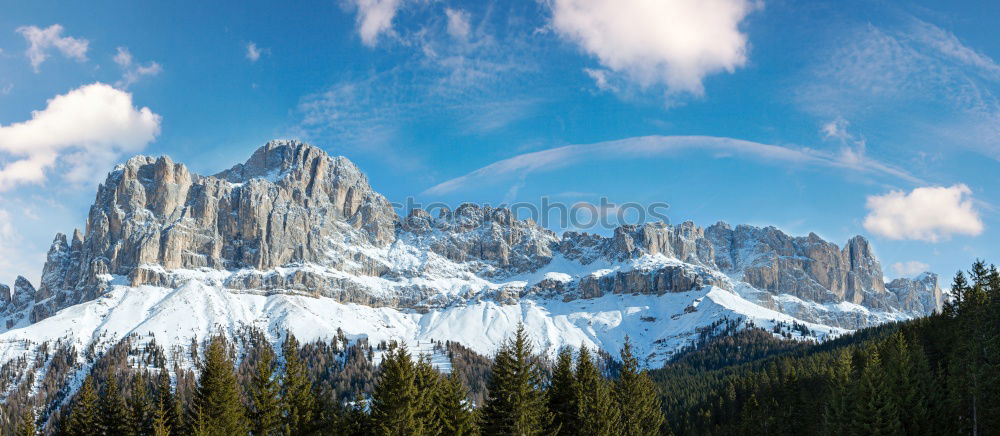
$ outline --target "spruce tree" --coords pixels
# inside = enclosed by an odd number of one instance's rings
[[[549,431],[554,434],[574,435],[578,433],[577,410],[578,405],[577,394],[579,390],[576,386],[576,380],[573,370],[573,356],[570,347],[564,347],[559,351],[547,395],[549,409],[552,413],[552,423]]]
[[[162,403],[158,403],[157,409],[154,412],[154,417],[152,427],[152,436],[170,436],[171,432],[168,420],[168,413],[164,408]]]
[[[205,359],[202,373],[198,380],[198,385],[195,394],[192,432],[213,436],[245,435],[248,429],[243,405],[241,401],[239,389],[225,341],[222,336],[216,336],[211,340],[205,353]]]
[[[584,435],[605,435],[612,434],[620,428],[620,412],[614,398],[610,384],[601,374],[586,346],[581,346],[578,356],[577,365],[575,373],[578,403],[577,409],[579,426],[577,434]]]
[[[181,419],[183,415],[180,403],[173,393],[171,381],[168,370],[164,367],[160,367],[158,371],[156,397],[157,395],[156,406],[157,409],[162,409],[162,417],[163,425],[170,434],[180,434],[183,427]]]
[[[248,411],[251,433],[256,436],[268,436],[280,433],[281,427],[281,398],[280,386],[274,375],[274,367],[275,355],[269,346],[263,346],[259,358],[251,378],[249,392],[250,406]]]
[[[36,436],[36,429],[34,412],[31,408],[27,408],[20,417],[20,421],[17,427],[17,436]]]
[[[130,433],[144,436],[152,433],[153,407],[146,386],[146,381],[141,372],[137,371],[133,377],[132,384],[132,388],[128,400]]]
[[[418,435],[423,434],[422,422],[418,419],[419,407],[419,394],[415,385],[416,370],[405,345],[392,344],[382,360],[379,377],[372,396],[371,409],[371,423],[375,428],[375,433],[382,435]]]
[[[439,381],[440,385],[438,389],[439,395],[439,421],[442,425],[440,434],[459,436],[464,436],[477,434],[476,415],[467,399],[468,392],[457,373],[452,372],[449,377],[441,377]]]
[[[841,349],[836,355],[828,376],[829,384],[829,399],[826,406],[823,422],[823,433],[829,435],[839,435],[847,433],[852,421],[852,405],[854,400],[852,357],[850,352]]]
[[[631,435],[653,435],[660,434],[665,426],[666,420],[662,410],[659,395],[654,384],[647,371],[639,369],[637,358],[633,355],[630,339],[626,337],[621,353],[621,367],[620,376],[615,385],[615,397],[618,408],[621,412],[621,433]],[[735,388],[730,383],[731,401],[735,401]]]
[[[926,414],[924,398],[918,388],[913,372],[913,360],[907,338],[900,331],[896,331],[887,340],[883,351],[880,355],[885,378],[893,402],[899,410],[899,418],[908,434],[916,434],[920,432],[917,426],[921,417]]]
[[[541,434],[549,427],[551,420],[542,386],[543,375],[533,353],[532,346],[523,325],[519,324],[513,338],[507,340],[495,356],[488,385],[488,395],[484,407],[482,432],[487,435],[530,435]]]
[[[288,333],[282,347],[283,356],[285,363],[285,369],[281,383],[284,413],[284,426],[287,432],[294,434],[304,434],[312,430],[316,402],[312,390],[312,384],[308,376],[306,366],[299,354],[299,343],[292,334]]]
[[[363,435],[369,433],[372,426],[370,418],[367,412],[368,402],[362,393],[358,392],[353,402],[349,404],[345,413],[340,422],[340,434],[345,435]]]
[[[414,385],[417,395],[415,417],[419,422],[424,434],[429,435],[435,435],[440,434],[443,424],[440,411],[439,390],[441,376],[431,365],[428,357],[422,355],[414,365]]]
[[[103,424],[100,418],[100,407],[98,394],[94,386],[93,377],[88,375],[81,386],[72,405],[68,424],[66,430],[67,435],[72,436],[82,436],[94,434],[103,434]]]
[[[899,411],[886,384],[880,356],[875,346],[869,346],[864,351],[865,360],[857,386],[855,394],[856,403],[854,408],[853,421],[853,433],[869,435],[896,435],[903,434],[902,424],[899,419]]]
[[[109,373],[107,377],[107,383],[100,402],[100,417],[104,431],[109,435],[128,435],[133,434],[133,429],[129,427],[130,415],[128,407],[117,382],[117,376],[113,373]]]

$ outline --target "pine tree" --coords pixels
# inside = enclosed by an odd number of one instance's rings
[[[162,417],[163,425],[170,434],[180,434],[180,430],[183,428],[181,406],[173,393],[171,381],[169,373],[165,366],[158,369],[157,393],[156,405],[157,409],[162,409]]]
[[[281,398],[280,386],[274,376],[274,367],[275,353],[267,346],[263,346],[251,380],[249,389],[250,405],[248,411],[251,433],[256,436],[266,436],[279,434],[281,429]]]
[[[423,434],[422,422],[418,419],[419,407],[418,403],[419,395],[415,384],[416,370],[405,345],[392,344],[386,352],[381,364],[381,373],[372,396],[371,409],[371,423],[376,426],[375,433],[382,435],[416,435]]]
[[[574,435],[578,433],[577,410],[578,406],[576,380],[573,370],[573,356],[570,347],[564,347],[559,352],[553,372],[547,395],[548,401],[548,407],[553,416],[550,432],[556,434]]]
[[[130,415],[129,410],[118,384],[116,374],[109,373],[107,379],[107,384],[100,401],[100,417],[104,431],[110,435],[131,435],[135,429],[129,428]]]
[[[495,356],[488,385],[488,396],[483,411],[483,433],[487,435],[533,435],[542,433],[550,426],[551,418],[547,410],[545,394],[541,389],[543,376],[533,354],[531,343],[527,336],[523,324],[519,324],[513,338],[507,340]]]
[[[205,353],[205,359],[194,400],[194,419],[193,432],[214,436],[242,435],[247,433],[247,426],[245,414],[231,360],[228,356],[225,340],[222,336],[216,336],[211,340]]]
[[[284,424],[286,431],[295,434],[304,434],[310,431],[313,424],[316,402],[312,390],[312,384],[308,376],[306,367],[299,354],[299,343],[292,334],[288,333],[282,347],[283,356],[285,363],[285,369],[282,380],[282,393],[284,409]]]
[[[94,386],[93,377],[88,375],[81,386],[73,403],[66,431],[67,435],[72,436],[82,436],[94,434],[103,434],[104,429],[100,417],[100,407],[98,395]]]
[[[27,408],[21,416],[17,429],[18,436],[36,436],[36,431],[34,411],[30,408]]]
[[[907,434],[916,434],[920,432],[917,426],[921,417],[926,415],[927,411],[922,393],[918,390],[917,383],[914,379],[913,368],[913,359],[907,339],[902,332],[898,331],[889,337],[881,354],[884,374],[893,403],[898,407],[900,420]]]
[[[864,350],[865,363],[860,376],[855,394],[854,423],[853,433],[868,435],[898,435],[903,434],[902,424],[899,419],[899,411],[893,400],[885,381],[880,355],[875,347],[870,346]]]
[[[615,386],[615,397],[618,408],[621,412],[621,433],[631,435],[653,435],[660,434],[665,427],[666,421],[661,406],[659,395],[654,384],[647,371],[638,369],[638,360],[633,356],[630,339],[626,337],[621,353],[621,359],[622,365],[619,378]],[[730,384],[731,396],[731,401],[735,401],[735,387]]]
[[[136,372],[132,381],[132,390],[128,399],[130,432],[135,434],[144,436],[152,433],[153,407],[146,386],[146,381],[141,372]]]
[[[478,434],[475,420],[476,416],[467,399],[468,392],[457,373],[453,372],[449,377],[441,377],[439,381],[440,385],[438,389],[440,410],[439,421],[442,426],[440,434],[463,436]]]
[[[168,413],[164,408],[162,403],[159,403],[156,410],[154,412],[154,417],[152,427],[152,434],[155,436],[170,436],[171,432],[168,420]]]
[[[441,382],[441,376],[433,367],[425,356],[421,356],[414,366],[414,386],[417,394],[416,403],[415,417],[420,423],[419,425],[425,435],[436,435],[441,433],[443,425],[441,415],[438,389]]]
[[[830,394],[823,421],[823,433],[830,435],[839,435],[847,433],[853,417],[851,411],[852,402],[857,399],[852,398],[853,393],[852,378],[853,373],[851,353],[842,349],[836,356],[828,377]]]
[[[363,435],[369,433],[372,426],[370,418],[367,412],[368,402],[362,393],[358,392],[353,403],[349,405],[340,424],[341,427],[340,434],[345,435]]]
[[[578,356],[576,371],[575,370],[578,404],[578,413],[577,418],[579,425],[578,434],[585,435],[606,435],[615,433],[620,427],[620,413],[612,393],[610,384],[601,374],[589,352],[586,346],[581,346]]]

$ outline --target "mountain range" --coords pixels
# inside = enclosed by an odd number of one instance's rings
[[[220,331],[233,337],[248,327],[260,328],[276,344],[288,330],[304,341],[334,337],[340,332],[350,339],[399,340],[418,346],[429,341],[456,341],[484,355],[492,352],[522,322],[536,345],[551,356],[562,346],[588,345],[614,354],[628,335],[645,365],[658,366],[727,320],[762,327],[790,338],[822,340],[862,327],[927,315],[941,309],[942,293],[935,273],[886,281],[869,241],[857,235],[840,247],[815,235],[791,236],[774,227],[650,223],[620,226],[608,235],[574,232],[556,233],[503,208],[464,204],[433,216],[417,208],[400,215],[352,162],[299,141],[270,141],[243,163],[211,176],[198,175],[167,157],[138,156],[115,168],[99,188],[83,231],[56,235],[37,286],[20,276],[12,286],[0,286],[0,364],[19,359],[47,359],[47,343],[72,344],[79,353],[99,353],[131,334],[164,347],[176,365],[194,366],[185,348]],[[66,384],[80,383],[69,375]]]

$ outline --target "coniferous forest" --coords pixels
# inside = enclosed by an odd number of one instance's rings
[[[995,267],[977,261],[967,273],[957,273],[942,313],[927,318],[869,328],[823,343],[792,342],[773,332],[723,319],[701,341],[658,370],[645,371],[628,342],[615,358],[586,348],[561,350],[553,362],[539,355],[521,326],[490,360],[454,343],[434,344],[452,360],[450,374],[440,373],[425,356],[414,356],[404,345],[350,341],[342,334],[330,342],[300,343],[290,334],[276,350],[259,331],[245,330],[237,345],[220,336],[209,339],[204,347],[195,342],[188,351],[198,364],[197,369],[167,368],[167,352],[152,344],[135,348],[130,337],[96,360],[72,397],[48,406],[11,401],[3,405],[4,416],[17,417],[4,423],[2,434],[131,435],[528,435],[533,434],[602,435],[726,435],[730,434],[809,435],[1000,434],[1000,275]]]

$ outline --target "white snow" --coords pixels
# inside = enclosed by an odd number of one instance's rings
[[[521,321],[538,350],[553,356],[562,345],[598,347],[616,356],[626,336],[631,336],[638,355],[655,368],[697,337],[696,330],[724,317],[744,319],[766,328],[777,321],[796,322],[792,317],[752,303],[735,293],[715,286],[687,293],[670,293],[660,296],[634,295],[607,295],[599,298],[565,301],[550,299],[522,299],[518,304],[502,305],[490,299],[423,312],[341,303],[329,298],[282,294],[239,293],[192,279],[179,288],[117,286],[104,297],[64,309],[48,319],[0,334],[0,362],[33,352],[24,348],[22,339],[38,343],[64,338],[78,345],[78,351],[93,343],[102,351],[133,332],[146,339],[150,332],[171,359],[186,359],[189,353],[170,350],[186,350],[193,336],[200,341],[220,331],[232,337],[243,326],[256,326],[276,342],[287,329],[303,342],[334,338],[339,327],[350,339],[368,338],[370,344],[393,340],[407,343],[415,355],[429,353],[433,364],[443,370],[451,368],[444,356],[433,352],[430,341],[456,341],[484,355],[492,355]],[[798,321],[823,334],[840,335],[844,330]],[[181,361],[182,366],[190,367],[191,362]]]

